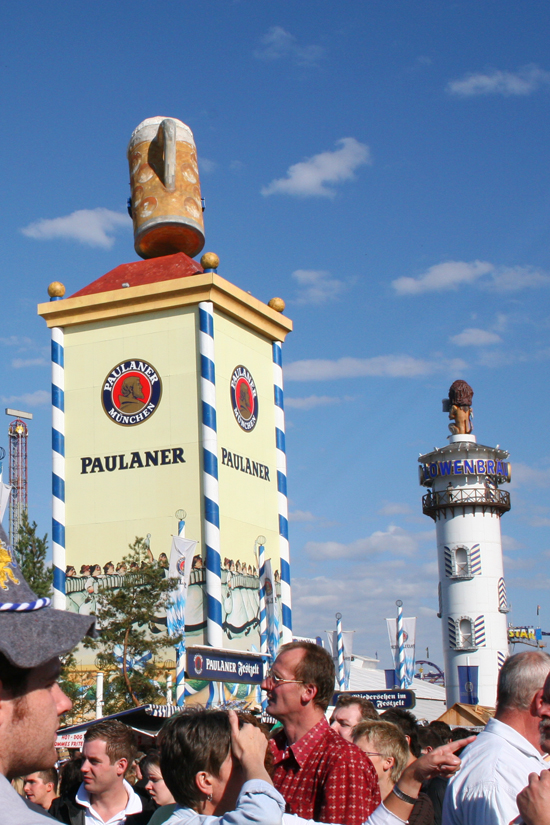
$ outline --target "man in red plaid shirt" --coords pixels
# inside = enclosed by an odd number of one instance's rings
[[[283,723],[283,728],[269,741],[275,764],[274,785],[286,800],[287,812],[320,822],[361,825],[380,803],[380,796],[377,775],[371,762],[359,748],[345,740],[329,726],[324,714],[334,693],[335,675],[334,663],[328,652],[314,643],[297,642],[282,646],[270,673],[261,685],[268,697],[267,712]]]

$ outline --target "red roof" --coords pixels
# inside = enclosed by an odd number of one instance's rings
[[[110,271],[88,285],[76,292],[71,297],[82,296],[109,291],[121,288],[125,283],[132,287],[149,283],[155,283],[185,277],[204,272],[201,265],[180,251],[180,253],[123,264]]]

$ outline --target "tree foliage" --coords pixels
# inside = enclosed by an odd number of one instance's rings
[[[28,521],[28,513],[24,510],[15,549],[15,554],[23,575],[30,587],[38,597],[50,597],[52,593],[53,575],[53,569],[45,564],[48,544],[47,539],[47,534],[41,539],[37,534],[37,523]]]
[[[137,706],[151,702],[158,702],[161,697],[161,687],[156,680],[154,657],[162,652],[167,646],[176,644],[180,639],[171,639],[169,644],[165,633],[152,633],[152,619],[164,612],[169,601],[169,593],[176,585],[176,580],[166,578],[165,569],[152,560],[147,545],[142,538],[137,538],[124,559],[127,571],[123,585],[116,589],[100,587],[97,596],[97,620],[100,634],[97,640],[86,638],[85,645],[99,650],[96,661],[99,668],[106,671],[104,689],[104,714],[108,715],[133,704]]]

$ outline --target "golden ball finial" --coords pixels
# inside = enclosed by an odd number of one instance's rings
[[[282,313],[284,310],[286,305],[284,300],[279,297],[274,297],[268,302],[268,306],[274,310]]]
[[[220,261],[218,255],[212,252],[207,252],[202,255],[200,261],[201,265],[205,270],[210,269],[217,269]]]
[[[61,299],[65,293],[65,286],[61,282],[55,281],[49,284],[48,291],[48,295],[52,298],[56,297]]]

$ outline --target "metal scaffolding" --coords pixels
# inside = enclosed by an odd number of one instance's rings
[[[19,538],[19,529],[22,519],[23,513],[28,510],[28,463],[27,454],[28,428],[24,421],[18,418],[10,422],[8,430],[9,444],[9,483],[12,488],[9,509],[9,537],[10,543],[14,548]]]

